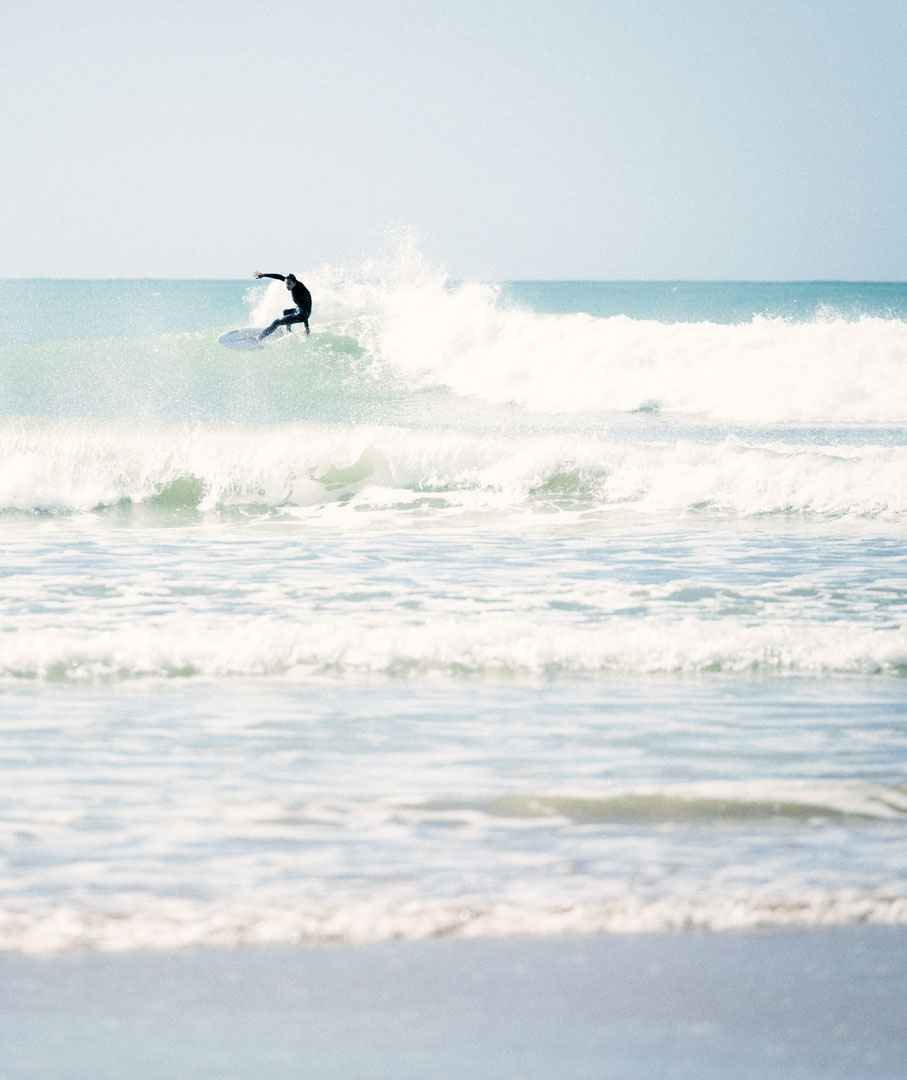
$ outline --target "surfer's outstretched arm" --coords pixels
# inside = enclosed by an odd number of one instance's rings
[[[268,273],[256,272],[255,277],[259,279],[264,278],[269,278],[281,281],[285,281],[287,276],[276,273]]]

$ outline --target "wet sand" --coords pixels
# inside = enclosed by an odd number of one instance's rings
[[[0,1075],[6,1080],[61,1078],[160,1080],[179,1076],[241,1080],[297,1078],[548,1078],[752,1078],[901,1080],[907,1053],[907,932],[903,928],[743,934],[409,942],[362,947],[201,950],[176,953],[79,953],[46,957],[0,954]]]

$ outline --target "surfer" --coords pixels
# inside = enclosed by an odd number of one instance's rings
[[[289,333],[293,324],[304,323],[306,334],[310,334],[309,321],[312,305],[311,294],[304,284],[291,273],[285,276],[281,274],[255,272],[256,279],[269,278],[285,282],[287,288],[296,304],[296,308],[284,309],[282,318],[276,319],[258,335],[260,341],[275,331],[279,327],[284,325]]]

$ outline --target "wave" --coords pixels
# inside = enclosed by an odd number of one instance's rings
[[[906,676],[907,672],[907,626],[871,627],[850,622],[790,622],[761,626],[736,618],[616,617],[591,625],[561,624],[553,634],[551,621],[542,616],[502,616],[480,620],[435,618],[425,625],[387,616],[376,624],[349,619],[339,624],[333,617],[294,622],[264,618],[213,620],[198,615],[147,620],[141,627],[92,630],[21,627],[14,635],[0,635],[0,679],[11,682],[30,681],[101,683],[141,679],[278,677],[305,682],[351,677],[537,680],[607,675],[681,674]]]
[[[907,447],[748,443],[735,438],[712,442],[632,442],[615,435],[538,434],[483,434],[453,430],[433,431],[394,426],[293,424],[257,427],[0,420],[0,512],[80,512],[126,506],[206,512],[245,508],[276,512],[329,506],[357,510],[344,518],[351,527],[369,516],[362,511],[404,513],[433,507],[440,512],[552,510],[712,513],[740,516],[774,515],[866,519],[897,524],[907,523]]]
[[[807,782],[778,782],[684,784],[678,787],[620,792],[604,796],[583,796],[539,794],[509,795],[481,801],[433,801],[414,808],[423,813],[470,814],[475,812],[497,818],[524,820],[562,820],[583,824],[711,824],[730,825],[765,822],[810,823],[821,821],[886,821],[907,819],[907,788],[842,781],[824,785]]]
[[[907,321],[870,317],[855,320],[827,317],[806,324],[759,316],[745,324],[685,323],[668,324],[619,316],[600,318],[583,314],[547,315],[501,308],[491,290],[463,286],[452,295],[440,292],[433,301],[387,312],[372,348],[393,369],[425,383],[443,385],[456,393],[498,403],[514,403],[534,412],[595,414],[652,410],[747,423],[845,423],[900,424],[907,421]]]
[[[294,420],[382,420],[384,403],[400,396],[392,378],[379,385],[368,371],[371,360],[353,338],[323,331],[304,342],[299,335],[288,335],[267,350],[238,354],[217,344],[216,333],[191,332],[144,337],[47,341],[24,345],[0,346],[0,416],[57,419],[103,419],[115,422],[218,422],[260,424]]]
[[[902,423],[907,421],[907,320],[874,314],[846,318],[825,306],[807,321],[757,315],[742,323],[668,322],[619,315],[604,317],[583,313],[541,314],[513,304],[497,286],[472,282],[454,283],[405,245],[393,259],[368,263],[355,274],[328,268],[313,278],[322,309],[360,343],[365,351],[412,384],[444,386],[457,394],[495,403],[514,403],[531,411],[594,414],[652,409],[748,423]],[[254,322],[262,324],[278,312],[285,294],[278,285],[252,297]]]
[[[332,899],[319,902],[301,898],[273,904],[207,903],[129,896],[120,907],[87,909],[64,905],[45,908],[35,902],[27,908],[0,907],[0,950],[33,953],[54,953],[72,949],[113,951],[286,944],[299,945],[415,940],[444,937],[466,938],[564,934],[618,934],[672,932],[719,932],[761,928],[813,928],[856,925],[907,925],[907,894],[897,889],[858,890],[805,889],[788,893],[768,890],[710,892],[704,889],[682,896],[625,895],[596,902],[520,902],[505,898],[478,897],[455,901],[374,897],[370,900]]]
[[[438,424],[461,425],[465,404],[517,408],[533,416],[589,417],[646,411],[746,424],[902,424],[907,422],[907,321],[876,312],[848,318],[826,307],[804,322],[763,314],[741,322],[663,322],[656,319],[574,312],[544,313],[519,306],[502,287],[474,282],[454,282],[406,245],[397,254],[352,268],[326,267],[305,275],[316,299],[312,338],[296,335],[261,352],[238,356],[216,344],[223,325],[208,331],[104,338],[88,337],[0,344],[0,414],[15,416],[131,418],[269,423],[295,420],[381,422],[418,409],[427,389],[446,395],[448,408],[434,416]],[[249,324],[263,326],[287,305],[282,283],[251,287],[247,296]],[[577,289],[575,303],[583,304],[583,290]]]

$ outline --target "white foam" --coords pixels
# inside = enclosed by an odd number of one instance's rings
[[[790,895],[768,891],[714,893],[704,890],[685,895],[657,897],[625,895],[594,902],[519,902],[478,897],[454,901],[389,898],[314,902],[303,899],[271,905],[224,904],[129,897],[120,908],[90,909],[68,906],[0,909],[0,950],[42,954],[76,949],[113,951],[286,944],[370,943],[395,939],[416,940],[442,936],[468,938],[574,933],[615,934],[691,931],[717,932],[774,927],[812,928],[854,925],[907,925],[907,895],[897,889],[824,891],[815,888]]]
[[[395,252],[350,271],[327,266],[308,277],[315,294],[318,320],[339,321],[370,351],[398,374],[492,402],[514,403],[537,412],[593,413],[636,410],[657,404],[665,411],[759,423],[824,422],[897,423],[907,422],[907,322],[889,317],[842,318],[826,310],[807,323],[762,316],[732,326],[713,322],[669,323],[618,316],[605,318],[584,314],[539,314],[503,303],[499,288],[474,282],[454,283],[422,258],[411,238],[404,238]],[[253,322],[261,324],[278,313],[286,295],[282,285],[276,284],[252,295]]]
[[[740,619],[653,617],[643,620],[618,616],[591,627],[566,621],[555,626],[544,613],[488,616],[473,620],[435,615],[428,623],[415,623],[398,613],[373,622],[367,614],[336,621],[329,612],[322,618],[308,617],[298,624],[261,617],[222,620],[188,614],[148,620],[139,627],[125,626],[117,630],[42,628],[0,636],[0,677],[7,680],[98,681],[196,676],[280,676],[302,681],[344,676],[528,678],[532,679],[610,674],[696,674],[700,673],[904,675],[907,671],[907,627],[871,628],[853,622],[823,623],[798,622],[751,625]]]
[[[423,298],[389,302],[377,347],[389,364],[424,380],[448,386],[456,392],[496,402],[514,402],[534,411],[582,412],[631,411],[657,404],[662,410],[749,422],[835,422],[900,423],[907,420],[907,322],[877,318],[849,321],[837,317],[799,325],[775,318],[756,318],[744,324],[687,323],[669,324],[623,317],[600,318],[584,315],[544,315],[498,308],[490,291],[469,286]]]
[[[393,505],[402,510],[413,495],[438,495],[448,507],[468,509],[617,508],[649,513],[708,511],[737,515],[789,514],[866,518],[895,523],[907,522],[907,447],[749,444],[735,439],[712,442],[630,443],[599,435],[492,435],[361,425],[285,425],[268,427],[146,426],[94,422],[0,421],[0,510],[87,511],[124,502],[196,506],[203,511],[239,506],[274,507],[317,507],[354,498],[345,517],[352,528],[363,511]]]

